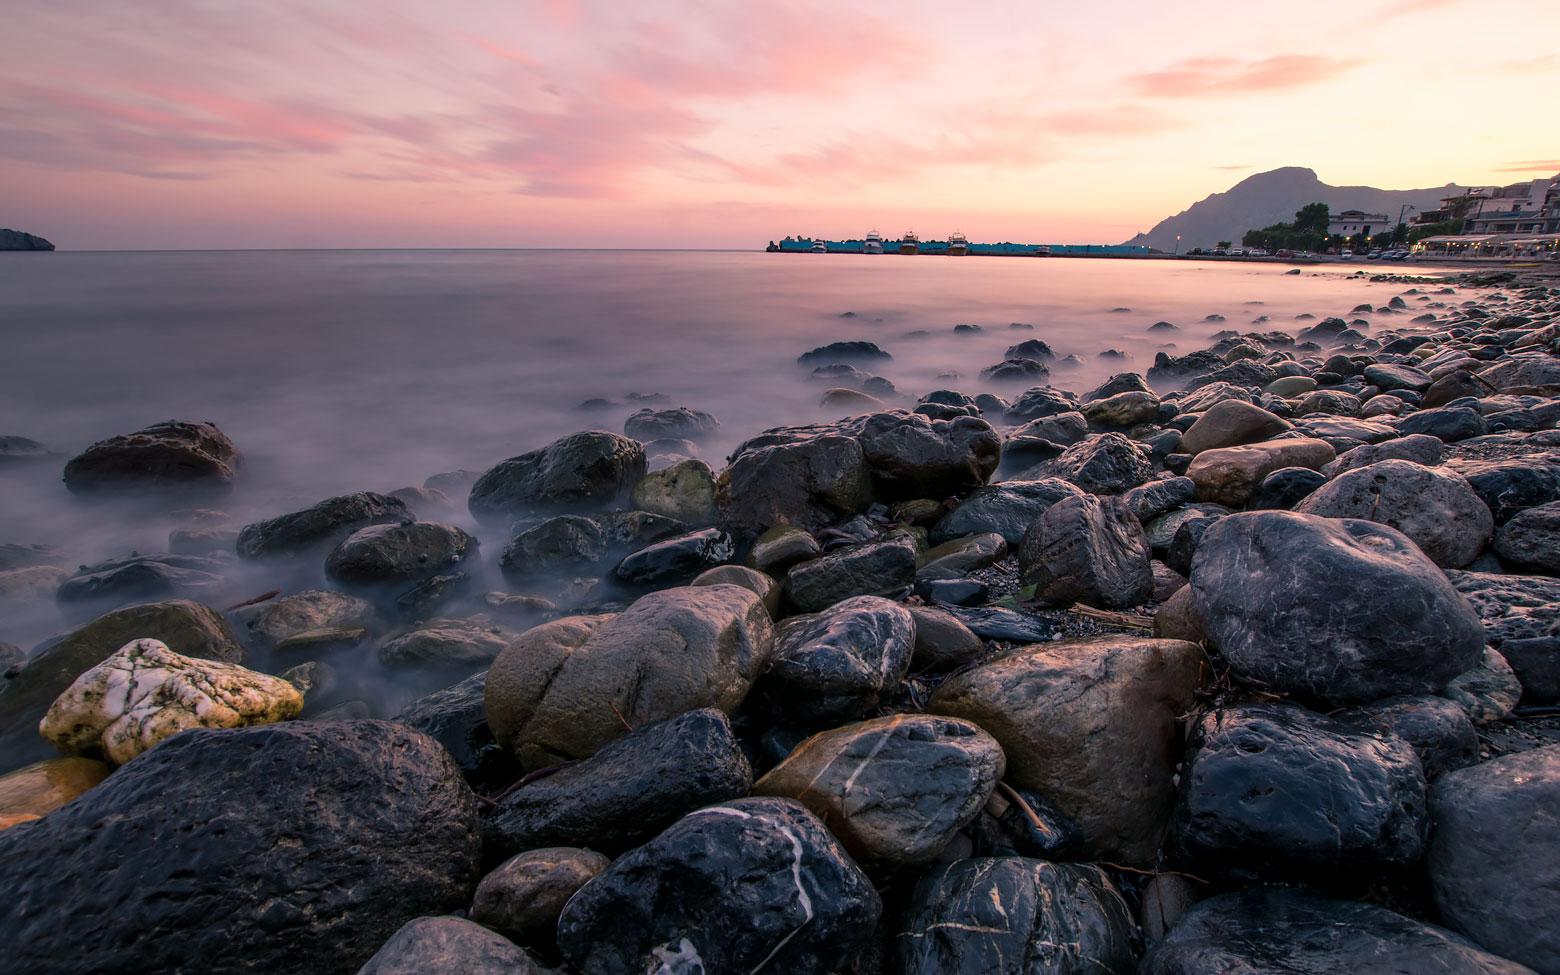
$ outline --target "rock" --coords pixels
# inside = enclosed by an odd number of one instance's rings
[[[56,598],[61,604],[82,603],[93,604],[100,608],[142,601],[168,599],[214,599],[222,597],[229,587],[223,575],[228,566],[220,560],[193,556],[158,554],[154,555],[134,555],[82,566],[76,573],[62,582],[56,592]]]
[[[779,628],[769,665],[758,682],[757,691],[768,710],[786,724],[809,731],[860,718],[898,688],[908,671],[915,642],[914,619],[906,608],[875,596],[860,596],[837,602],[818,614],[788,618]]]
[[[1019,857],[965,859],[934,868],[921,877],[913,890],[893,942],[894,971],[910,975],[981,974],[997,972],[1054,973],[1061,975],[1133,971],[1136,953],[1134,925],[1124,899],[1101,868],[1089,865],[1059,864]]]
[[[1443,461],[1446,446],[1437,438],[1421,433],[1387,440],[1374,444],[1366,444],[1347,450],[1326,466],[1325,471],[1330,477],[1387,460],[1406,460],[1428,467],[1437,466]]]
[[[1159,414],[1161,400],[1151,392],[1138,390],[1128,390],[1099,399],[1089,399],[1083,405],[1081,411],[1093,426],[1109,428],[1128,428],[1155,420]]]
[[[1055,358],[1055,354],[1049,344],[1040,339],[1029,339],[1010,346],[1004,353],[1004,359],[1027,359],[1035,361],[1047,361]]]
[[[507,581],[519,585],[535,582],[556,582],[571,576],[595,574],[607,560],[610,542],[606,531],[597,520],[578,515],[558,515],[515,535],[502,554],[498,563]]]
[[[1553,745],[1504,756],[1442,776],[1430,790],[1430,805],[1433,827],[1426,867],[1434,898],[1444,920],[1488,949],[1545,973],[1560,971],[1560,933],[1553,921],[1560,913],[1560,757],[1560,746]]]
[[[1464,567],[1481,553],[1493,530],[1493,519],[1488,508],[1462,477],[1454,473],[1404,460],[1385,460],[1342,473],[1295,505],[1296,512],[1330,518],[1361,519],[1383,524],[1402,532],[1438,565],[1448,568]]]
[[[1280,469],[1292,467],[1319,469],[1335,458],[1334,449],[1322,440],[1307,438],[1273,440],[1258,444],[1207,450],[1195,456],[1185,474],[1197,484],[1197,498],[1234,507],[1244,504],[1266,476]]]
[[[547,944],[555,934],[559,917],[566,903],[578,890],[605,870],[611,862],[608,858],[591,850],[565,847],[549,847],[521,853],[507,860],[484,877],[476,890],[471,911],[473,920],[518,942]]]
[[[706,528],[698,531],[656,542],[625,557],[614,570],[614,576],[622,583],[638,586],[662,586],[686,582],[707,569],[731,560],[736,552],[731,536],[717,528]]]
[[[1511,640],[1560,636],[1560,580],[1543,576],[1525,576],[1454,571],[1446,573],[1450,582],[1472,604],[1483,623],[1487,640],[1500,648]]]
[[[894,411],[875,414],[866,418],[858,436],[865,460],[871,469],[878,496],[886,500],[947,496],[983,486],[998,466],[1002,440],[989,423],[977,417],[962,416],[951,420],[933,420],[918,414]]]
[[[1444,697],[1430,696],[1402,696],[1338,712],[1335,716],[1356,726],[1387,735],[1396,735],[1409,743],[1419,758],[1427,780],[1433,780],[1443,773],[1467,766],[1478,760],[1479,738],[1472,722],[1461,707]]]
[[[1491,511],[1497,525],[1503,524],[1523,510],[1560,499],[1560,464],[1535,463],[1530,460],[1516,460],[1473,463],[1457,467]]]
[[[724,565],[706,570],[693,579],[689,586],[736,585],[754,592],[761,600],[772,617],[778,617],[783,590],[779,583],[766,574],[744,566]]]
[[[1058,501],[1032,524],[1017,552],[1024,584],[1035,586],[1035,598],[1042,602],[1063,606],[1078,602],[1098,608],[1126,608],[1146,602],[1154,587],[1149,547],[1140,524],[1120,498],[1086,495]]]
[[[1292,510],[1302,500],[1328,482],[1328,476],[1320,472],[1300,467],[1290,467],[1277,470],[1265,476],[1256,490],[1247,500],[1246,505],[1249,510]]]
[[[907,535],[901,534],[839,550],[792,567],[787,575],[787,594],[792,603],[805,612],[818,612],[848,598],[862,595],[887,596],[896,594],[914,584],[917,553],[913,540]]]
[[[0,543],[0,571],[36,566],[46,566],[61,567],[65,561],[61,554],[52,546],[39,544],[23,545],[9,543]]]
[[[1457,442],[1484,435],[1487,431],[1487,426],[1483,418],[1476,410],[1466,407],[1444,407],[1436,409],[1421,410],[1397,420],[1397,430],[1403,435],[1424,434],[1434,436],[1448,443]]]
[[[1299,888],[1261,887],[1243,892],[1218,895],[1195,905],[1143,959],[1138,975],[1188,975],[1280,973],[1406,973],[1446,975],[1530,975],[1529,969],[1486,952],[1453,933],[1360,901],[1330,900]]]
[[[642,597],[623,612],[612,616],[569,617],[540,625],[520,635],[498,656],[489,672],[485,695],[487,718],[496,738],[516,753],[527,768],[538,768],[564,760],[586,757],[630,728],[711,705],[729,713],[743,698],[768,661],[774,639],[769,614],[756,594],[734,585],[669,588]]]
[[[1292,424],[1260,407],[1234,399],[1226,399],[1216,403],[1202,414],[1182,438],[1182,450],[1195,455],[1205,450],[1236,446],[1264,440],[1292,428]]]
[[[996,741],[971,722],[929,715],[894,715],[824,731],[803,741],[778,765],[754,784],[753,794],[794,798],[813,810],[852,855],[866,860],[902,864],[922,864],[931,861],[985,804],[1003,773],[1004,756]]]
[[[1297,416],[1305,416],[1313,414],[1320,414],[1351,417],[1358,417],[1361,411],[1361,402],[1358,396],[1342,390],[1323,389],[1306,394],[1295,406],[1293,412]]]
[[[1016,358],[1010,357],[997,364],[983,368],[980,372],[981,378],[994,383],[1032,383],[1036,381],[1044,381],[1050,377],[1050,370],[1045,364],[1034,359],[1020,357]]]
[[[1486,646],[1478,665],[1452,679],[1442,691],[1443,695],[1461,707],[1475,724],[1488,724],[1509,717],[1521,698],[1523,689],[1509,664],[1497,650]]]
[[[824,392],[819,398],[818,404],[820,408],[833,411],[843,411],[843,415],[850,416],[879,411],[887,408],[887,404],[882,399],[860,390],[842,387],[832,387]]]
[[[918,670],[949,670],[974,660],[985,651],[985,643],[957,618],[947,611],[932,606],[907,606],[914,624],[915,640],[912,657],[912,666]]]
[[[647,468],[644,447],[635,440],[598,430],[565,436],[543,448],[510,458],[489,469],[472,485],[468,503],[471,514],[480,521],[501,521],[534,512],[574,511],[608,508],[626,499]]]
[[[518,767],[512,756],[497,743],[487,725],[483,701],[486,679],[485,670],[451,686],[417,699],[403,709],[394,719],[432,738],[444,746],[468,782],[475,784],[492,784],[507,785],[518,777]]]
[[[284,721],[297,715],[302,707],[302,695],[288,682],[229,663],[181,656],[156,639],[134,640],[77,678],[50,707],[39,727],[39,733],[66,753],[102,755],[115,764],[123,764],[176,733],[192,728],[230,728]]]
[[[1224,708],[1204,715],[1192,739],[1175,818],[1175,845],[1188,868],[1242,879],[1330,877],[1341,871],[1405,866],[1415,863],[1423,852],[1426,826],[1425,779],[1414,750],[1402,739],[1359,729],[1290,704],[1257,704]]]
[[[822,975],[849,967],[877,924],[882,903],[868,879],[842,851],[817,819],[798,803],[780,799],[750,797],[690,813],[646,845],[622,857],[569,901],[558,926],[558,945],[565,959],[584,975],[614,975],[626,971],[751,971],[763,968],[800,975]]]
[[[1195,484],[1188,477],[1172,476],[1151,481],[1124,494],[1121,498],[1135,517],[1144,524],[1191,503],[1195,496]]]
[[[1059,414],[1077,411],[1079,405],[1075,396],[1070,392],[1049,387],[1034,387],[1021,394],[1006,411],[1005,418],[1009,423],[1021,423]]]
[[[749,565],[772,576],[784,575],[785,570],[798,563],[817,557],[822,551],[816,539],[806,531],[785,525],[778,525],[766,531],[754,542],[749,558]]]
[[[1283,376],[1267,385],[1264,391],[1280,397],[1288,398],[1302,395],[1316,389],[1317,385],[1315,380],[1307,376]]]
[[[458,601],[470,592],[475,581],[471,572],[465,570],[434,575],[417,583],[396,596],[393,603],[396,616],[406,622],[423,622],[433,617],[450,604]]]
[[[141,638],[157,639],[182,656],[237,663],[245,657],[237,636],[220,613],[204,606],[184,600],[129,607],[111,612],[62,637],[49,641],[34,651],[26,668],[0,685],[0,770],[6,770],[55,754],[52,748],[38,734],[38,724],[55,700],[70,687],[77,678],[115,653],[121,646]]]
[[[798,357],[797,363],[805,365],[819,363],[833,363],[869,360],[887,361],[893,358],[873,343],[864,341],[840,341],[816,348]]]
[[[724,714],[714,709],[699,709],[640,727],[603,747],[589,758],[528,782],[503,797],[487,820],[486,847],[502,856],[549,846],[579,846],[615,854],[643,843],[685,814],[706,805],[746,795],[753,783],[752,770]]]
[[[1081,496],[1083,492],[1071,483],[1057,478],[1010,481],[977,489],[935,525],[929,535],[934,545],[964,536],[992,532],[1001,535],[1010,546],[1018,546],[1030,525],[1051,506],[1064,498]]]
[[[1540,354],[1528,353],[1508,357],[1480,371],[1477,376],[1501,392],[1533,392],[1542,395],[1553,395],[1560,387],[1560,364],[1553,357]]]
[[[1428,374],[1411,366],[1389,363],[1376,363],[1365,367],[1362,374],[1366,382],[1383,390],[1422,390],[1430,386],[1433,380]]]
[[[940,578],[962,578],[971,572],[988,566],[1004,557],[1008,550],[1007,543],[999,533],[984,533],[950,540],[927,551],[920,558],[916,576],[921,579]]]
[[[467,670],[488,665],[514,640],[517,634],[483,619],[434,619],[389,639],[380,645],[377,654],[379,661],[387,667],[425,667],[429,668]]]
[[[1153,473],[1152,462],[1144,449],[1120,433],[1104,433],[1068,447],[1061,455],[1026,475],[1026,479],[1058,477],[1075,485],[1086,493],[1098,495],[1120,494],[1149,480]]]
[[[805,531],[817,530],[865,509],[874,499],[872,477],[859,441],[846,432],[823,432],[813,436],[801,436],[782,429],[747,442],[734,453],[731,464],[718,476],[716,485],[717,525],[738,538],[752,538],[780,525],[790,526]]]
[[[480,924],[454,916],[419,917],[406,923],[358,970],[358,975],[425,975],[436,972],[464,975],[542,975],[543,971],[521,948]]]
[[[29,604],[50,603],[60,586],[72,576],[67,570],[50,566],[32,566],[0,571],[0,609],[6,610],[8,616],[29,610]]]
[[[327,499],[309,508],[268,520],[250,524],[241,530],[236,545],[237,552],[241,558],[305,557],[332,548],[352,533],[371,525],[396,524],[414,517],[406,505],[398,499],[370,492],[360,492]]]
[[[635,508],[670,518],[693,527],[713,525],[716,517],[715,500],[715,474],[703,460],[688,459],[645,475],[633,489],[631,502]]]
[[[1501,644],[1500,651],[1518,680],[1522,691],[1522,701],[1533,704],[1560,704],[1560,636],[1508,639]]]
[[[1234,676],[1273,692],[1334,705],[1365,703],[1394,695],[1435,693],[1449,680],[1477,663],[1485,635],[1471,607],[1411,541],[1393,529],[1357,519],[1325,519],[1302,514],[1263,511],[1231,515],[1217,521],[1202,537],[1189,578],[1196,614]]]
[[[131,434],[120,435],[94,443],[66,464],[63,479],[69,491],[78,494],[135,488],[161,491],[184,490],[219,493],[229,491],[242,468],[242,457],[229,438],[211,422],[164,421]]]
[[[186,528],[170,531],[168,542],[168,548],[171,553],[185,555],[212,555],[216,553],[228,553],[234,551],[239,533],[237,529],[225,528]]]
[[[1194,643],[1108,635],[1094,639],[1059,641],[1023,648],[948,678],[932,696],[927,710],[972,720],[998,740],[1007,756],[1009,781],[1044,796],[1077,825],[1096,854],[1130,864],[1152,863],[1171,812],[1181,718],[1192,706],[1193,694],[1201,682],[1202,653]]]
[[[441,573],[475,554],[478,540],[457,527],[431,522],[414,522],[403,524],[382,524],[360,529],[350,535],[335,547],[326,560],[326,574],[342,584],[365,586],[422,580]]]
[[[407,919],[463,908],[478,877],[479,841],[476,801],[436,742],[398,725],[373,720],[329,723],[299,722],[236,730],[195,730],[176,736],[120,770],[91,792],[37,822],[0,833],[0,882],[9,895],[0,905],[0,927],[10,935],[8,964],[28,973],[211,971],[282,973],[351,973]],[[75,911],[90,913],[95,923],[83,927]]]
[[[683,407],[658,410],[646,407],[639,410],[628,417],[624,425],[624,433],[630,438],[643,442],[665,439],[701,440],[713,435],[720,425],[718,420],[708,413]]]
[[[258,650],[269,650],[285,640],[307,632],[338,628],[370,628],[377,622],[373,604],[361,598],[329,590],[309,590],[242,609],[235,614],[235,621],[243,632],[249,645]]]
[[[1552,501],[1519,512],[1503,525],[1495,538],[1494,548],[1503,560],[1520,568],[1553,576],[1560,575],[1560,501]]]
[[[1054,624],[1034,616],[999,607],[980,607],[944,603],[941,607],[982,639],[1018,643],[1032,643],[1053,639],[1058,631]]]
[[[21,823],[38,819],[81,796],[104,780],[111,770],[106,763],[86,758],[71,756],[44,760],[0,776],[0,831]]]

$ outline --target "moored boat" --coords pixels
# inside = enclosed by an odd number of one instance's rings
[[[815,239],[812,244],[811,249],[811,253],[827,253],[828,248],[826,242],[821,239]]]
[[[915,233],[911,231],[907,231],[902,237],[899,243],[899,253],[905,255],[913,255],[918,253],[919,247],[919,239]]]
[[[880,233],[874,229],[867,234],[864,243],[863,252],[867,254],[880,254],[884,253],[884,248],[883,239]]]
[[[948,254],[954,256],[962,256],[969,254],[969,242],[966,236],[961,232],[956,232],[949,235],[948,244]]]

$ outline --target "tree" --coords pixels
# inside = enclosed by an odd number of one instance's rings
[[[1270,249],[1317,250],[1326,245],[1329,209],[1326,203],[1312,203],[1298,210],[1292,223],[1278,223],[1262,229],[1248,231],[1242,238],[1243,246]]]
[[[1221,241],[1216,244],[1216,249],[1229,249],[1231,246],[1231,241]]]
[[[1310,231],[1325,234],[1327,228],[1330,221],[1330,209],[1327,204],[1318,202],[1306,205],[1296,212],[1293,227],[1298,231]]]

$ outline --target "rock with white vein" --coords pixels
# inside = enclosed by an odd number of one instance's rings
[[[229,728],[271,723],[296,717],[304,702],[301,695],[289,682],[232,664],[180,655],[156,639],[139,639],[125,645],[106,660],[82,674],[52,705],[38,727],[41,734],[65,752],[103,755],[116,764],[124,764],[174,734],[192,728]]]

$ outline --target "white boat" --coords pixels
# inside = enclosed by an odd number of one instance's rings
[[[827,253],[827,246],[826,242],[820,239],[815,239],[812,244],[811,249],[811,253]]]
[[[967,237],[962,233],[957,231],[949,235],[948,244],[948,254],[954,256],[963,256],[969,254],[969,243]]]
[[[867,234],[864,243],[863,252],[867,254],[880,254],[884,253],[884,246],[883,239],[880,233],[874,229]]]

